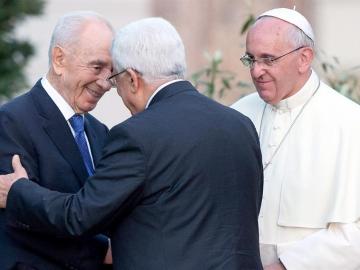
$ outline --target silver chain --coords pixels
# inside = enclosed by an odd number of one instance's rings
[[[318,84],[314,92],[313,93],[305,103],[302,107],[300,111],[295,118],[286,132],[282,138],[279,144],[270,158],[268,162],[263,165],[263,170],[265,171],[266,169],[271,163],[274,157],[277,153],[285,140],[290,132],[292,128],[295,124],[297,120],[300,116],[304,110],[307,105],[318,90],[320,86],[320,80],[319,78]],[[267,103],[266,102],[262,113],[260,125],[259,130],[259,138],[261,139],[262,128],[263,124],[263,120],[266,108],[267,107]]]

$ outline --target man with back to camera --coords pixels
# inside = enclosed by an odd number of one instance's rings
[[[232,107],[247,115],[254,123],[258,131],[263,156],[264,176],[264,194],[259,218],[260,252],[264,269],[315,270],[351,270],[360,269],[360,233],[359,229],[360,207],[360,172],[359,168],[360,160],[359,142],[360,134],[360,106],[339,94],[321,81],[311,66],[314,55],[314,35],[311,26],[304,16],[294,10],[283,8],[268,11],[259,16],[249,31],[246,40],[246,54],[241,59],[244,65],[250,68],[250,73],[257,92],[239,100]]]
[[[108,129],[88,113],[94,108],[101,96],[112,87],[106,79],[111,74],[112,68],[110,49],[113,36],[112,26],[102,17],[94,12],[81,11],[66,14],[60,18],[54,29],[49,49],[49,69],[45,77],[39,80],[31,90],[0,108],[0,166],[2,174],[12,171],[11,158],[15,153],[19,154],[31,180],[45,187],[62,192],[75,192],[79,190],[89,175],[93,174],[93,166],[98,163],[101,151]],[[1,269],[35,269],[39,270],[74,269],[102,269],[109,242],[105,236],[85,237],[78,239],[47,237],[32,231],[27,225],[16,221],[5,227],[6,213],[3,209],[0,213],[0,261]],[[80,130],[72,126],[80,122]],[[76,142],[84,143],[80,149]],[[33,192],[29,188],[27,192]]]
[[[103,154],[95,173],[77,194],[65,194],[47,190],[33,182],[23,179],[16,182],[11,188],[7,202],[8,221],[26,223],[30,228],[44,233],[80,235],[96,233],[108,229],[111,234],[114,269],[125,270],[147,270],[222,269],[226,270],[251,269],[262,269],[259,254],[257,220],[262,191],[262,172],[261,155],[255,128],[249,119],[241,114],[201,95],[184,77],[186,67],[184,46],[175,28],[166,20],[159,18],[147,18],[127,25],[118,32],[112,47],[112,53],[115,72],[109,79],[116,86],[121,97],[133,116],[129,119],[111,129]],[[0,206],[5,207],[7,192],[15,179],[27,175],[15,156],[14,161],[15,173],[0,177]],[[31,188],[33,192],[26,192]]]

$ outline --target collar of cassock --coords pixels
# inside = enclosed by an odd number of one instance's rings
[[[313,69],[310,77],[303,87],[295,94],[287,98],[282,100],[277,104],[275,105],[270,105],[276,110],[285,111],[289,111],[299,106],[302,106],[310,97],[314,92],[316,89],[319,82],[319,79],[316,73],[315,73]]]

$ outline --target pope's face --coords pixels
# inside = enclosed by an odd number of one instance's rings
[[[282,57],[269,66],[260,61],[256,61],[253,67],[250,69],[251,77],[260,97],[266,102],[273,105],[278,103],[282,100],[294,94],[299,90],[297,86],[300,79],[300,75],[298,71],[299,50]],[[289,39],[288,30],[291,25],[281,20],[269,17],[260,19],[249,31],[246,42],[246,53],[256,59],[270,57],[275,58],[296,49]]]

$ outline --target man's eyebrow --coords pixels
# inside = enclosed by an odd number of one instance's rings
[[[259,58],[275,58],[276,56],[272,54],[268,53],[263,53],[261,54],[260,54]],[[254,58],[256,57],[252,54],[248,52],[246,52],[246,56],[247,55],[252,58]]]
[[[98,59],[94,60],[93,60],[88,63],[88,65],[92,65],[96,66],[94,65],[100,66],[104,66],[108,65],[108,63],[102,60]]]
[[[275,55],[267,53],[264,53],[259,56],[262,58],[275,58]]]

